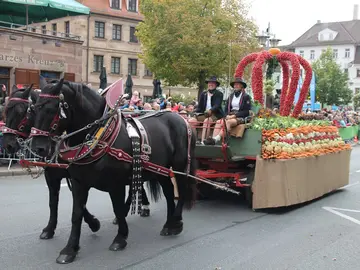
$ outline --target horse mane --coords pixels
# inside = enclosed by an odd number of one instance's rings
[[[75,100],[79,102],[80,105],[84,111],[91,115],[98,113],[94,111],[94,104],[98,104],[101,106],[105,105],[105,101],[104,97],[100,96],[97,92],[91,89],[86,85],[82,83],[78,83],[66,81],[64,81],[63,86],[61,91],[65,93],[69,93],[74,95]],[[42,90],[42,93],[50,94],[54,94],[54,87],[47,87]],[[50,82],[55,84],[59,82],[58,80],[54,80]],[[42,103],[46,103],[46,101],[42,101]],[[94,115],[94,117],[96,116],[98,115]],[[38,104],[41,105],[43,104]]]

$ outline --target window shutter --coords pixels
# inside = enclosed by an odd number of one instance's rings
[[[129,0],[126,0],[126,10],[130,9],[129,8]]]

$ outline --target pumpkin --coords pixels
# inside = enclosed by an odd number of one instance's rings
[[[281,52],[279,48],[271,48],[267,51],[272,55],[276,55],[280,53]]]

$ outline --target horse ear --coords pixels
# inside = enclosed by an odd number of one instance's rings
[[[60,93],[61,90],[63,86],[64,80],[64,78],[62,78],[56,85],[54,89],[54,91],[56,94]]]
[[[40,76],[40,88],[42,91],[47,84],[47,82],[44,77]]]
[[[29,99],[28,98],[30,95],[31,89],[32,91],[33,84],[32,84],[22,93],[22,97],[25,99]]]
[[[18,91],[19,90],[15,84],[14,84],[12,88],[12,92]]]

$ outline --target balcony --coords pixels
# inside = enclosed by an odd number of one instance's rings
[[[70,40],[79,41],[81,40],[81,36],[73,35],[69,33],[64,33],[51,30],[43,29],[41,27],[37,27],[29,25],[28,26],[11,23],[2,21],[0,21],[0,30],[9,29],[25,33],[31,33],[49,37],[50,38],[52,38],[57,37],[62,39],[66,39]]]

